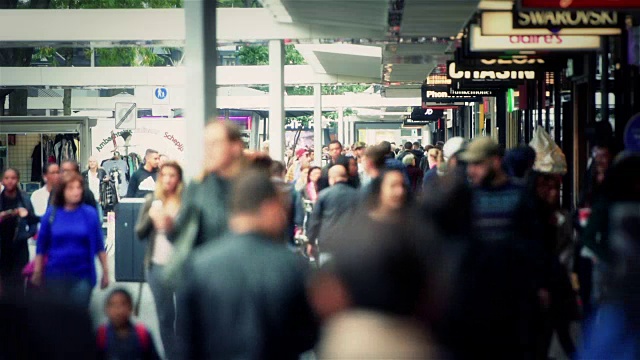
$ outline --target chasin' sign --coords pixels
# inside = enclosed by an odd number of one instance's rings
[[[507,70],[505,71],[494,71],[476,70],[458,71],[455,62],[448,62],[448,76],[452,79],[470,79],[485,80],[489,79],[502,80],[534,80],[536,76],[536,71],[518,71],[514,70],[512,71]]]
[[[566,10],[564,11],[522,11],[514,14],[514,27],[519,28],[589,28],[600,27],[605,28],[618,26],[618,16],[617,12],[611,11],[572,11]]]

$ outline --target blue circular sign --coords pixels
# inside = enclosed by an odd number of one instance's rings
[[[168,94],[168,90],[166,88],[160,87],[161,88],[156,88],[154,93],[155,97],[159,100],[163,100],[167,98]]]
[[[633,116],[628,122],[624,132],[624,142],[626,150],[636,152],[640,152],[640,113]]]

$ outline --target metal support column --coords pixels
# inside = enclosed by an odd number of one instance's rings
[[[338,140],[342,143],[340,144],[346,145],[345,127],[344,124],[343,108],[339,107],[337,110],[337,118]]]
[[[535,81],[527,81],[526,87],[527,89],[526,97],[525,101],[527,102],[527,108],[525,112],[524,137],[524,142],[528,144],[531,139],[533,134],[532,123],[533,125],[533,112],[535,93]]]
[[[562,106],[562,72],[557,70],[554,74],[554,79],[553,94],[554,98],[553,102],[554,110],[554,139],[557,145],[561,146],[561,130],[564,125],[562,114],[563,107]]]
[[[251,127],[250,132],[251,130],[251,150],[254,150],[259,151],[260,149],[260,140],[259,136],[260,126],[260,117],[254,112],[252,112],[252,115],[250,121]]]
[[[629,37],[634,35],[629,32],[633,30],[631,24],[628,24],[626,29],[624,29],[621,36],[616,39],[613,53],[616,54],[616,67],[614,83],[615,85],[615,133],[616,145],[618,149],[623,149],[623,143],[624,131],[628,121],[635,111],[634,107],[639,105],[633,101],[632,93],[637,95],[637,80],[637,70],[633,70],[629,63]]]
[[[186,35],[185,50],[189,55],[189,61],[186,68],[187,82],[186,90],[187,94],[186,111],[189,121],[185,121],[186,133],[185,142],[190,145],[186,147],[185,158],[190,160],[185,163],[185,178],[191,178],[201,171],[204,155],[204,145],[202,135],[206,122],[215,119],[216,113],[216,2],[201,0],[186,1],[184,5],[185,11]]]
[[[314,87],[314,163],[318,166],[322,166],[322,99],[322,93],[320,84],[315,84]]]
[[[574,161],[574,105],[575,97],[573,93],[571,95],[570,101],[559,104],[558,107],[562,109],[562,144],[561,146],[566,158],[566,161],[569,167],[567,174],[563,177],[562,194],[562,208],[569,210],[573,210],[574,198],[574,184],[575,180]]]
[[[500,91],[496,97],[496,115],[495,120],[497,134],[494,138],[503,146],[507,145],[506,139],[507,129],[507,103],[506,94],[504,91]]]
[[[550,96],[547,102],[547,95],[546,94],[547,90],[546,83],[546,78],[545,80],[544,97],[544,101],[543,105],[545,109],[545,129],[549,135],[550,133],[551,135],[551,121],[550,110],[554,99],[553,93],[550,92]],[[549,105],[546,105],[548,101]]]
[[[273,160],[284,161],[285,143],[285,133],[284,90],[284,44],[282,40],[269,40],[269,67],[270,77],[269,92],[270,101],[269,120],[269,139],[270,155]]]
[[[472,113],[474,108],[473,105],[472,106],[468,106],[464,107],[463,128],[463,132],[462,136],[466,139],[470,139],[471,137],[471,131],[473,120],[472,121],[473,118]]]
[[[538,122],[538,126],[542,126],[544,127],[543,117],[545,105],[545,80],[544,75],[542,78],[538,79],[537,84],[538,85],[537,92],[537,102]]]
[[[602,121],[609,121],[609,90],[608,92],[609,84],[609,36],[602,36],[601,75],[600,91],[601,97],[601,113],[600,111]]]

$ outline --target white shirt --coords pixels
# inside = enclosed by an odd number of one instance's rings
[[[167,265],[170,261],[174,252],[174,248],[172,243],[168,239],[165,233],[161,232],[157,232],[154,245],[154,250],[152,256],[152,263],[159,265]]]
[[[100,183],[101,179],[98,179],[97,175],[97,171],[95,175],[90,172],[89,170],[88,175],[89,189],[91,190],[94,195],[96,201],[99,201],[100,193]]]
[[[46,186],[45,186],[32,193],[31,197],[31,201],[34,208],[35,215],[39,217],[43,216],[47,209],[49,203],[50,193]]]

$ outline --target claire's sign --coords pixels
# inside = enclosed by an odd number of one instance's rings
[[[515,51],[576,51],[595,50],[600,49],[601,44],[601,40],[600,36],[592,35],[582,35],[568,36],[551,34],[545,35],[509,35],[487,36],[483,35],[480,27],[476,25],[471,25],[469,32],[469,50],[473,52],[492,52]]]

